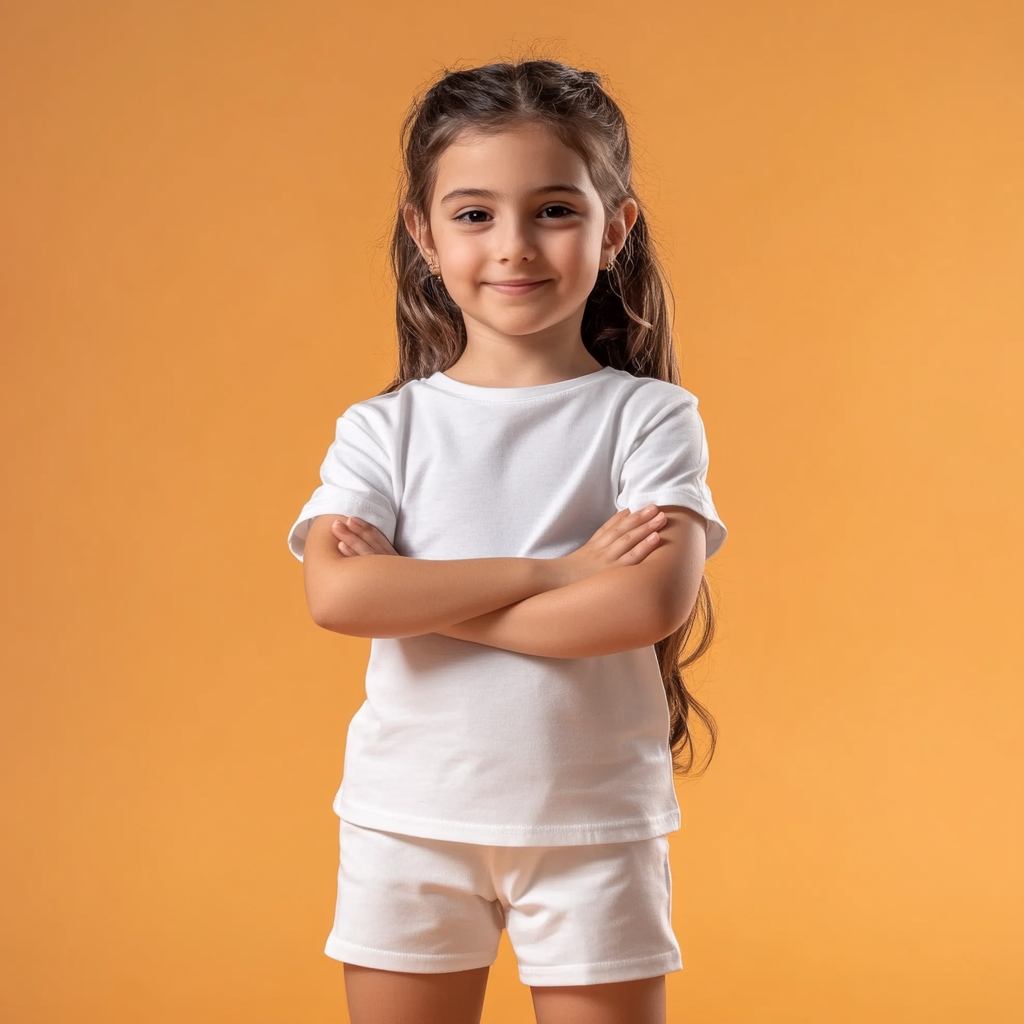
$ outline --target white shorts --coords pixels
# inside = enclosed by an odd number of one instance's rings
[[[589,985],[653,977],[682,968],[681,955],[670,921],[671,889],[667,838],[581,846],[492,846],[419,838],[366,828],[341,820],[338,891],[334,925],[325,947],[327,956],[355,965],[413,973],[446,973],[488,966],[495,961],[502,927],[506,928],[518,961],[520,981],[531,986]]]

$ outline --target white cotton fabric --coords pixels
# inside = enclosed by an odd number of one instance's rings
[[[607,984],[657,976],[682,969],[681,952],[671,924],[671,884],[668,840],[664,835],[634,842],[572,846],[510,847],[448,842],[362,828],[342,819],[339,824],[340,859],[334,923],[325,945],[325,954],[339,961],[377,969],[414,973],[446,973],[490,966],[496,959],[502,929],[507,929],[523,984],[534,986]]]
[[[419,837],[503,846],[596,844],[644,839],[678,830],[680,819],[673,783],[667,702],[653,645],[603,656],[568,659],[533,656],[430,633],[409,638],[373,638],[365,679],[366,699],[349,726],[342,782],[333,805],[339,817],[356,825]],[[696,397],[680,386],[606,367],[570,380],[529,387],[489,388],[459,382],[440,371],[347,407],[321,467],[321,481],[289,530],[288,547],[300,561],[312,518],[321,514],[355,515],[377,526],[402,556],[431,559],[510,557],[557,558],[576,550],[618,510],[654,504],[687,506],[706,519],[706,557],[718,551],[728,534],[707,486],[708,448]]]

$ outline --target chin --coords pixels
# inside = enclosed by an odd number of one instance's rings
[[[508,336],[525,336],[535,334],[549,327],[557,321],[551,318],[528,317],[514,318],[488,317],[475,318],[492,330]]]

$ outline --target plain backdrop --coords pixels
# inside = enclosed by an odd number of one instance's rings
[[[698,396],[711,450],[709,482],[731,537],[707,566],[719,623],[717,641],[689,678],[722,730],[709,773],[679,786],[684,826],[671,836],[675,918],[685,969],[668,977],[671,1024],[1019,1024],[1022,1020],[1022,787],[1022,343],[1024,323],[1024,4],[994,0],[723,0],[586,0],[361,4],[312,0],[8,0],[0,6],[0,421],[4,480],[0,1018],[7,1024],[318,1024],[346,1021],[341,965],[322,953],[334,910],[337,834],[331,802],[340,780],[347,722],[360,703],[369,641],[333,635],[312,624],[285,533],[313,489],[339,414],[387,385],[395,367],[393,298],[385,261],[399,167],[398,125],[410,101],[444,69],[527,55],[555,57],[598,71],[632,122],[637,182],[673,283],[683,385]],[[523,1024],[533,1016],[505,941],[487,995],[484,1024]]]

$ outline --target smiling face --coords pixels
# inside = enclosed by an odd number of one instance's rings
[[[620,250],[636,216],[636,204],[628,199],[616,216],[608,219],[583,159],[542,125],[531,124],[495,135],[464,134],[440,156],[427,225],[419,224],[411,207],[406,210],[406,224],[424,255],[438,265],[448,293],[461,310],[466,323],[469,347],[478,339],[521,339],[537,335],[564,343],[571,335],[582,349],[579,330],[586,301],[609,257]]]

